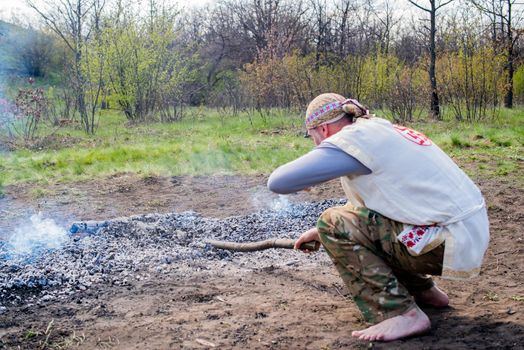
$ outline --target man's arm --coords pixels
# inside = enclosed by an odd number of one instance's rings
[[[341,176],[354,175],[362,175],[371,174],[370,170],[356,159],[330,143],[325,142],[321,144],[313,150],[303,156],[276,169],[271,175],[268,181],[268,188],[274,192],[284,194],[296,192]]]

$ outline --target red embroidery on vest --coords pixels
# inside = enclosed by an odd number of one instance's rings
[[[393,125],[394,128],[405,138],[419,145],[424,146],[428,146],[433,145],[431,141],[427,136],[422,133],[412,129],[403,126],[397,125]]]

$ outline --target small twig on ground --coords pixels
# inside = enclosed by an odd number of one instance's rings
[[[352,299],[343,294],[342,293],[337,287],[333,285],[333,287],[339,295],[343,297],[343,298],[347,300],[351,300]]]
[[[196,338],[195,341],[200,344],[204,346],[210,347],[212,348],[216,347],[216,344],[213,343],[201,338]]]
[[[45,349],[49,344],[49,339],[51,334],[51,330],[54,322],[54,319],[52,319],[49,323],[44,334],[46,336],[44,341],[42,344],[42,345],[41,349]]]

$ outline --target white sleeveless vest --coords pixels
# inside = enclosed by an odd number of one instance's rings
[[[364,206],[398,222],[414,225],[431,225],[436,224],[444,227],[440,234],[440,239],[446,241],[442,276],[446,278],[469,278],[478,275],[482,261],[489,239],[489,225],[484,200],[478,188],[469,178],[443,151],[424,135],[411,129],[395,125],[381,118],[371,117],[360,119],[323,141],[333,144],[358,160],[373,172],[368,175],[363,175],[341,178],[342,185],[350,203],[355,206]]]

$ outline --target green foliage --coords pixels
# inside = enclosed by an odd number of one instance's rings
[[[244,88],[244,93],[250,103],[258,108],[281,107],[302,109],[317,95],[324,92],[334,92],[357,98],[374,109],[379,109],[387,106],[394,114],[393,119],[411,120],[416,107],[422,105],[426,98],[423,93],[427,88],[427,72],[418,66],[407,66],[392,54],[384,55],[379,52],[367,56],[349,55],[343,60],[331,65],[316,66],[315,55],[302,56],[297,52],[280,58],[266,54],[260,55],[254,63],[246,64],[243,71],[240,75],[240,79]]]
[[[429,93],[427,87],[427,73],[416,65],[411,67],[405,66],[395,71],[395,76],[392,85],[386,95],[385,100],[387,108],[386,115],[389,115],[392,119],[404,122],[411,121],[421,114],[421,106],[426,99]]]
[[[102,35],[101,45],[92,49],[100,53],[100,64],[106,63],[106,80],[110,86],[108,99],[109,105],[115,105],[122,109],[128,119],[132,121],[146,121],[154,120],[154,113],[160,113],[163,121],[180,119],[181,115],[181,108],[187,97],[187,93],[184,89],[185,84],[195,79],[195,58],[184,54],[184,50],[175,44],[178,38],[176,26],[177,12],[164,11],[160,8],[155,8],[156,14],[150,18],[143,19],[125,9],[121,9],[108,19],[113,25],[104,29]]]
[[[20,76],[25,74],[44,75],[72,92],[73,98],[56,94],[65,100],[55,114],[54,122],[78,116],[87,133],[95,133],[99,109],[108,107],[122,110],[129,121],[172,121],[181,119],[185,106],[203,104],[233,109],[250,108],[263,116],[268,108],[303,109],[317,94],[330,91],[358,99],[373,109],[388,109],[394,120],[413,121],[429,104],[428,57],[424,42],[411,33],[409,21],[392,21],[398,8],[391,12],[356,4],[351,11],[323,11],[336,8],[335,1],[309,6],[299,1],[221,1],[203,11],[183,10],[164,1],[123,0],[109,3],[89,0],[76,10],[70,1],[49,1],[42,8],[48,27],[47,32],[25,29],[0,21],[0,76],[7,72]],[[443,15],[436,28],[439,34],[437,72],[438,92],[443,106],[448,106],[456,119],[470,121],[496,117],[505,92],[511,85],[507,83],[508,60],[504,33],[496,33],[501,42],[493,42],[485,26],[490,16],[465,5],[459,5],[454,16]],[[522,99],[524,92],[524,66],[515,58],[515,100]],[[518,55],[520,45],[517,39],[513,54]]]
[[[473,121],[496,116],[498,110],[497,103],[501,100],[504,93],[505,76],[503,69],[505,58],[503,54],[496,52],[491,48],[485,47],[478,48],[466,47],[454,52],[443,54],[439,59],[437,63],[442,92],[441,96],[443,101],[449,103],[457,120],[464,120]]]
[[[514,84],[514,92],[516,96],[524,96],[524,65],[520,65],[516,70],[513,78]]]
[[[388,98],[391,91],[395,89],[395,78],[399,71],[405,69],[403,64],[393,55],[384,55],[379,53],[367,56],[356,56],[350,55],[336,64],[330,65],[317,66],[314,55],[302,56],[297,52],[279,58],[263,52],[254,63],[245,65],[245,70],[241,74],[240,78],[245,88],[245,92],[254,106],[261,107],[303,107],[318,94],[329,91],[357,98],[377,108],[381,108],[383,104]]]
[[[312,95],[311,90],[315,88],[310,84],[307,88],[304,84],[310,83],[312,79],[313,69],[313,62],[310,57],[301,57],[296,53],[282,57],[278,57],[267,51],[262,51],[255,62],[244,65],[244,72],[240,73],[240,80],[250,105],[259,109],[273,107],[284,107],[288,108],[299,105],[303,106]]]
[[[241,84],[238,73],[232,70],[224,70],[216,74],[216,81],[214,87],[204,99],[209,107],[219,107],[226,108],[231,107],[236,112],[241,106],[245,105],[244,96],[241,92],[242,92],[240,85]]]

